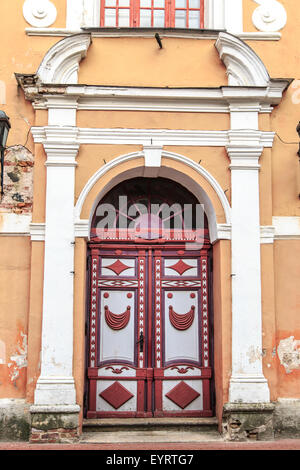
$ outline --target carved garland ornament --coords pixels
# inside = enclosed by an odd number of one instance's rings
[[[129,321],[130,317],[130,312],[131,308],[132,307],[128,306],[125,312],[121,314],[115,314],[110,311],[108,306],[104,306],[105,312],[105,319],[107,324],[110,328],[114,330],[118,330],[122,329],[126,327]]]
[[[26,0],[23,6],[23,14],[25,19],[31,26],[36,27],[47,27],[51,25],[55,22],[57,15],[57,11],[55,5],[51,1],[47,0]]]
[[[274,32],[278,31],[284,27],[287,21],[287,16],[285,8],[276,0],[253,0],[261,6],[256,8],[253,14],[252,19],[254,26],[259,30],[265,32]]]
[[[187,330],[192,324],[194,320],[195,310],[195,306],[191,307],[190,311],[185,314],[178,314],[174,311],[172,306],[169,306],[169,318],[172,325],[172,326],[178,330]]]

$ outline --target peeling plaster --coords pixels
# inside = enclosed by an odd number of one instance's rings
[[[277,350],[278,355],[281,364],[285,367],[286,373],[290,373],[296,369],[300,369],[300,340],[295,340],[293,335],[288,338],[282,339],[279,343]]]
[[[256,362],[256,361],[260,361],[262,356],[263,355],[261,350],[258,348],[254,348],[254,346],[252,346],[249,350],[247,354],[249,358],[249,362],[250,364]]]
[[[15,354],[10,357],[11,362],[7,365],[10,369],[10,373],[11,381],[15,382],[17,378],[18,378],[20,373],[20,369],[27,367],[27,335],[21,332],[22,342],[22,344],[17,345],[17,350]]]
[[[28,149],[20,145],[16,145],[6,150],[4,165],[4,194],[0,204],[1,212],[20,214],[28,213],[29,215],[32,211],[33,193],[33,177],[34,157]]]

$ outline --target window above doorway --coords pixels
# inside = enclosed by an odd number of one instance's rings
[[[82,28],[116,27],[123,28],[129,27],[136,28],[148,27],[165,28],[227,30],[233,33],[243,32],[243,27],[242,0],[235,0],[235,7],[233,11],[232,7],[232,0],[112,0],[67,0],[67,28],[71,29]]]
[[[61,0],[60,8],[55,0],[24,0],[23,7],[23,15],[28,25],[25,29],[27,35],[34,36],[53,36],[64,37],[80,33],[87,30],[92,31],[93,36],[137,36],[150,37],[153,28],[161,29],[165,36],[180,37],[188,37],[206,39],[216,39],[219,31],[225,31],[245,40],[278,40],[282,37],[280,30],[284,28],[287,20],[287,14],[283,5],[276,0],[254,0],[253,11],[241,0],[75,0]],[[249,15],[252,15],[252,22],[257,30],[245,32],[243,28],[243,17],[249,22]],[[255,3],[259,5],[255,9]]]
[[[162,28],[166,27],[177,28],[187,28],[204,29],[204,0],[100,0],[100,27],[155,27]]]

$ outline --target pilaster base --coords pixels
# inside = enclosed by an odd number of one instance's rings
[[[223,410],[222,430],[224,439],[228,441],[238,441],[257,440],[261,441],[266,440],[273,440],[274,436],[273,413],[276,405],[269,403],[245,403],[241,404],[235,403],[229,403],[224,405]]]
[[[30,442],[35,443],[69,443],[76,442],[79,437],[79,414],[80,408],[78,405],[70,406],[37,406],[35,405],[30,407],[31,419],[31,429]]]
[[[35,397],[34,401],[35,405],[54,405],[52,406],[61,405],[76,405],[76,394],[74,381],[73,377],[39,377],[36,387],[35,393]]]
[[[254,375],[256,376],[236,376],[232,377],[230,381],[229,394],[229,403],[266,403],[270,402],[270,394],[268,385],[267,381],[264,376]]]

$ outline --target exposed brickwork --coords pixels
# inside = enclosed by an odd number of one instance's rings
[[[61,428],[44,431],[37,429],[32,428],[31,432],[30,441],[32,443],[55,443],[72,442],[76,442],[79,437],[79,433],[78,429],[67,429]]]
[[[7,212],[12,212],[18,214],[30,213],[32,211],[33,195],[33,176],[34,158],[30,151],[21,145],[17,145],[10,148],[5,152],[4,167],[4,194],[0,203],[0,209],[3,209]]]

